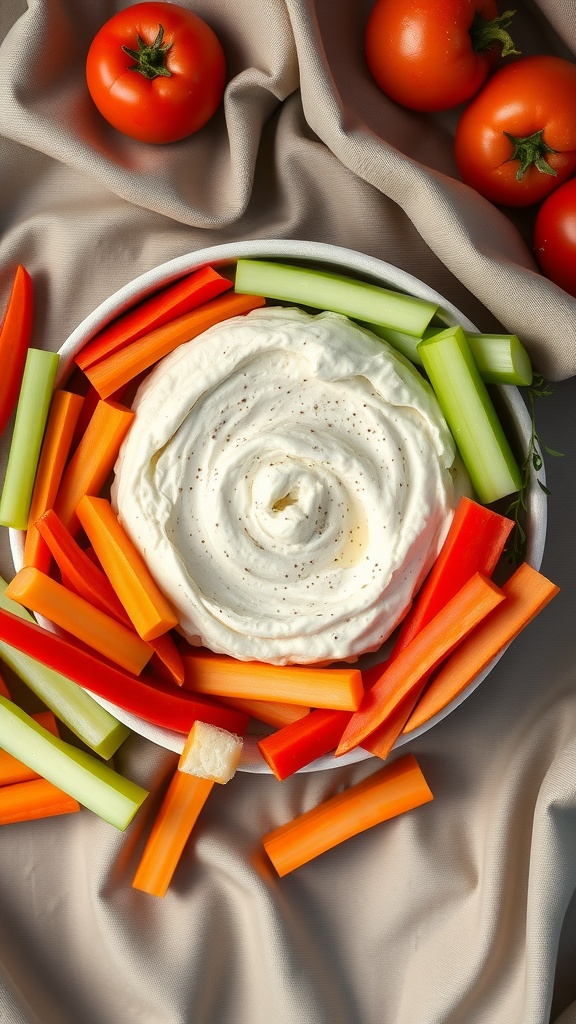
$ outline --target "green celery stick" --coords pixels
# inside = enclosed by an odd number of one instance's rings
[[[533,373],[530,358],[526,350],[516,335],[475,333],[465,331],[465,336],[484,383],[505,384],[520,386],[528,386],[532,383]],[[365,322],[361,325],[384,340],[416,365],[422,365],[422,359],[418,351],[420,341],[433,337],[445,330],[446,326],[435,326],[427,328],[420,339],[399,331]]]
[[[516,335],[476,334],[466,332],[466,338],[471,349],[474,360],[485,383],[508,384],[519,386],[530,386],[533,378],[533,372],[530,358],[526,350]]]
[[[4,484],[0,501],[0,524],[20,530],[26,530],[35,477],[59,359],[57,353],[31,348],[28,352],[18,401]]]
[[[428,332],[436,331],[436,328],[427,328],[423,335],[419,337],[407,334],[405,332],[392,329],[381,325],[371,324],[365,321],[360,323],[360,325],[373,333],[378,337],[387,342],[390,346],[403,355],[414,364],[420,366],[422,365],[422,360],[418,352],[418,346],[422,340],[422,338],[427,336]]]
[[[130,733],[128,727],[118,721],[89,694],[73,681],[42,665],[31,657],[0,641],[0,657],[6,664],[51,711],[87,746],[106,760],[114,754]],[[30,621],[34,621],[31,615],[20,605],[5,596],[6,583],[0,576],[0,607]]]
[[[243,294],[255,294],[282,301],[296,303],[318,309],[336,312],[358,319],[392,328],[420,337],[437,311],[438,305],[432,302],[334,273],[292,265],[258,260],[239,259],[236,267],[235,290]]]
[[[490,397],[478,371],[462,328],[451,327],[421,342],[418,351],[443,413],[453,435],[478,497],[482,503],[488,504],[521,489],[521,474]]]
[[[77,801],[120,830],[124,830],[128,825],[148,794],[146,790],[120,775],[107,765],[92,755],[71,745],[59,737],[55,737],[15,704],[0,695],[0,747],[34,770]]]

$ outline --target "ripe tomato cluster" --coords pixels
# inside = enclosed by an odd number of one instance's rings
[[[455,156],[461,179],[495,204],[512,207],[540,204],[534,232],[534,251],[544,275],[576,297],[576,181],[571,178],[576,172],[576,63],[551,55],[519,56],[508,31],[514,11],[498,15],[495,0],[376,0],[366,27],[365,42],[368,67],[377,84],[393,100],[411,109],[426,112],[446,110],[465,104],[456,129]],[[499,58],[512,58],[495,71]]]
[[[104,24],[92,41],[86,60],[86,80],[91,97],[103,117],[121,133],[144,142],[158,144],[170,143],[185,138],[205,125],[219,107],[225,88],[226,72],[224,51],[214,31],[193,12],[177,4],[153,0],[127,7]]]

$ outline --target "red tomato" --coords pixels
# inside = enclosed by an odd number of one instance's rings
[[[497,44],[501,45],[503,55],[515,52],[512,41],[506,30],[510,22],[510,11],[499,18],[495,0],[377,0],[367,23],[365,38],[366,59],[372,75],[382,90],[398,103],[415,110],[432,112],[449,109],[471,98],[484,82],[497,56]]]
[[[496,204],[512,206],[525,206],[539,202],[576,171],[576,65],[559,57],[542,55],[522,58],[498,70],[465,109],[457,127],[455,141],[455,155],[462,180]]]
[[[534,248],[536,257],[544,274],[571,295],[576,297],[576,178],[573,178],[554,191],[542,204],[537,215],[534,231]]]
[[[181,139],[197,131],[213,116],[221,101],[225,85],[225,59],[221,45],[212,29],[194,13],[176,4],[160,2],[147,2],[128,7],[111,18],[98,32],[89,49],[86,66],[87,85],[95,105],[106,120],[122,133],[144,142],[167,143]]]

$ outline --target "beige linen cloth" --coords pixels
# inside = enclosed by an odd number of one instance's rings
[[[0,298],[4,304],[16,262],[28,266],[36,286],[35,345],[56,349],[87,313],[126,281],[168,259],[218,242],[257,237],[311,239],[352,247],[407,269],[444,294],[481,328],[503,327],[522,336],[540,372],[556,383],[553,395],[537,404],[542,439],[566,455],[549,463],[550,515],[543,570],[563,592],[515,644],[481,687],[448,719],[403,749],[415,752],[436,798],[433,802],[353,840],[280,881],[265,865],[259,841],[263,833],[374,770],[374,761],[298,777],[281,784],[271,777],[241,773],[211,797],[164,900],[155,900],[130,887],[143,837],[136,823],[123,836],[89,813],[6,828],[0,832],[0,1021],[4,1024],[486,1024],[575,1023],[576,743],[573,505],[576,302],[538,274],[529,248],[533,211],[503,213],[457,181],[451,144],[458,111],[429,118],[399,109],[378,91],[365,70],[362,41],[370,0],[183,0],[212,25],[226,50],[229,81],[222,110],[200,134],[174,146],[157,148],[126,140],[101,121],[86,92],[82,70],[90,39],[122,3],[88,0],[3,0],[0,10],[0,145],[1,175]],[[560,0],[518,4],[516,39],[524,53],[551,52],[569,56],[576,37],[576,7]],[[134,735],[116,757],[117,768],[145,786],[159,787],[175,765],[175,756]],[[13,571],[4,534],[0,569],[6,577]],[[158,798],[138,819],[147,825]]]

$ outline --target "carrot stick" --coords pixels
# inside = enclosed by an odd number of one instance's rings
[[[441,662],[450,652],[504,597],[502,590],[477,572],[427,625],[423,628],[397,656],[386,664],[381,677],[365,695],[358,711],[353,715],[344,732],[336,751],[337,756],[347,752],[363,742],[419,683],[421,679]]]
[[[225,278],[211,267],[204,267],[154,293],[117,317],[98,332],[80,351],[75,358],[77,365],[84,370],[101,359],[115,352],[149,332],[187,313],[232,287],[232,281]]]
[[[15,274],[0,330],[0,362],[2,369],[0,376],[0,436],[4,431],[17,404],[28,349],[31,343],[33,323],[33,287],[32,280],[28,272],[22,265],[18,265]]]
[[[10,785],[35,779],[39,777],[37,772],[5,750],[0,749],[0,786]],[[35,721],[54,736],[59,735],[56,719],[52,711],[43,711],[31,716]]]
[[[31,565],[47,572],[50,565],[50,552],[33,524],[35,520],[53,505],[71,446],[74,431],[83,403],[82,397],[71,392],[56,389],[52,398],[32,495],[23,559],[24,565]]]
[[[62,582],[66,587],[132,630],[132,622],[102,569],[77,542],[61,522],[53,509],[49,509],[35,524],[60,571]],[[184,666],[172,634],[168,632],[148,643],[153,652],[150,664],[164,679],[181,686],[184,680]]]
[[[172,632],[167,632],[147,642],[154,652],[149,666],[164,680],[178,686],[183,686],[185,675],[183,662]]]
[[[125,670],[138,675],[150,659],[152,652],[150,647],[133,632],[48,576],[33,567],[25,567],[18,572],[6,589],[6,597],[49,620]]]
[[[214,784],[212,780],[199,778],[176,769],[155,820],[132,883],[133,887],[158,897],[163,897],[166,893],[187,841]]]
[[[0,825],[45,818],[80,811],[80,804],[74,798],[68,795],[44,778],[37,778],[31,780],[0,787]]]
[[[259,721],[280,729],[309,715],[311,711],[309,707],[274,701],[265,701],[245,698],[221,697],[222,702],[239,710],[243,711]]]
[[[491,612],[484,621],[479,624],[449,657],[432,680],[406,725],[405,732],[411,732],[445,707],[482,671],[499,652],[515,638],[552,599],[559,591],[558,587],[526,563],[522,563],[502,588],[506,600]]]
[[[390,657],[395,658],[418,633],[476,572],[491,576],[501,556],[514,522],[465,496],[459,502],[446,538],[438,557],[402,624]],[[429,675],[423,678],[374,732],[370,734],[362,744],[363,748],[382,759],[387,757],[409,718],[429,679]],[[375,679],[371,668],[363,677],[365,688],[369,688]]]
[[[154,580],[143,558],[122,527],[109,501],[104,498],[85,495],[76,507],[76,514],[113,588],[125,609],[138,634],[145,640],[153,640],[179,623],[176,615]]]
[[[232,317],[246,313],[265,304],[265,299],[254,296],[243,296],[233,293],[220,296],[169,323],[157,328],[129,345],[85,368],[86,375],[103,399],[109,397],[120,387],[136,377],[140,373],[171,352],[181,344],[194,338],[215,324]]]
[[[76,533],[80,526],[75,510],[78,503],[85,494],[96,494],[100,492],[115,463],[120,446],[134,418],[134,413],[129,409],[117,403],[100,401],[78,446],[63,475],[54,508],[61,521],[72,533]]]
[[[459,502],[441,551],[402,624],[393,651],[393,655],[399,652],[444,606],[477,571],[490,578],[504,549],[514,522],[465,496]]]
[[[182,653],[186,676],[184,685],[191,691],[215,696],[277,701],[306,706],[354,710],[359,707],[362,696],[362,683],[360,670],[352,668],[335,669],[306,666],[276,666],[254,662],[242,662],[205,651],[194,653]]]
[[[351,837],[371,827],[432,800],[433,796],[413,755],[407,755],[383,767],[375,773],[269,833],[263,837],[263,845],[278,874],[283,876]]]

